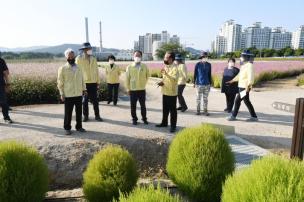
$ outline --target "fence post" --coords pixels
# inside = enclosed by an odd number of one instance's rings
[[[303,160],[303,156],[304,138],[304,98],[297,98],[296,103],[295,110],[294,123],[292,141],[290,157],[293,158],[298,158],[302,160]]]

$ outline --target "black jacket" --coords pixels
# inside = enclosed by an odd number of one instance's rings
[[[223,74],[222,83],[221,91],[222,93],[235,94],[239,92],[238,85],[237,81],[231,84],[226,84],[226,82],[231,80],[236,76],[237,76],[240,70],[238,68],[234,67],[232,69],[228,69],[228,67],[227,66],[224,70]]]

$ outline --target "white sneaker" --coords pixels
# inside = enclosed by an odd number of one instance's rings
[[[229,121],[233,121],[237,120],[236,117],[235,117],[231,115],[232,116],[230,116],[225,119]]]

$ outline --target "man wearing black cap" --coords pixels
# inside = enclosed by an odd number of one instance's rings
[[[200,115],[201,113],[201,99],[203,95],[203,115],[208,116],[209,116],[208,109],[208,98],[212,81],[211,72],[211,64],[207,61],[208,59],[208,53],[203,51],[200,57],[201,61],[196,64],[194,72],[194,85],[197,89],[197,113],[195,114]]]
[[[5,122],[9,124],[13,123],[14,122],[10,119],[9,112],[9,107],[7,101],[7,93],[8,93],[10,89],[9,76],[9,71],[5,61],[0,56],[0,106],[2,107],[2,111],[4,119]]]
[[[249,98],[249,93],[251,90],[254,83],[254,76],[253,61],[254,55],[250,53],[250,51],[249,50],[245,50],[241,55],[240,62],[241,60],[241,66],[239,74],[233,79],[233,80],[226,82],[230,84],[238,81],[239,92],[235,100],[234,108],[232,113],[231,116],[227,117],[227,121],[232,121],[236,120],[236,117],[238,113],[241,103],[243,100],[248,109],[251,115],[251,117],[246,121],[258,121],[258,119],[252,104]]]
[[[99,88],[100,80],[98,67],[96,58],[92,55],[92,46],[87,42],[83,44],[83,46],[79,49],[83,51],[83,54],[78,56],[76,59],[76,63],[80,68],[82,71],[87,91],[87,95],[84,96],[83,103],[83,116],[84,114],[83,122],[87,122],[89,119],[89,115],[88,102],[89,98],[93,105],[95,114],[95,120],[99,121],[103,121],[101,117],[100,116],[99,109],[99,105],[98,101],[97,92]]]

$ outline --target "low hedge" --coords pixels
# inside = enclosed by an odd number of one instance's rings
[[[42,104],[55,104],[60,102],[60,97],[59,92],[57,86],[57,82],[56,78],[52,78],[30,77],[14,76],[11,80],[11,90],[8,96],[9,98],[9,104],[13,106],[21,105]],[[99,101],[105,100],[107,92],[106,82],[101,83],[98,93]]]

